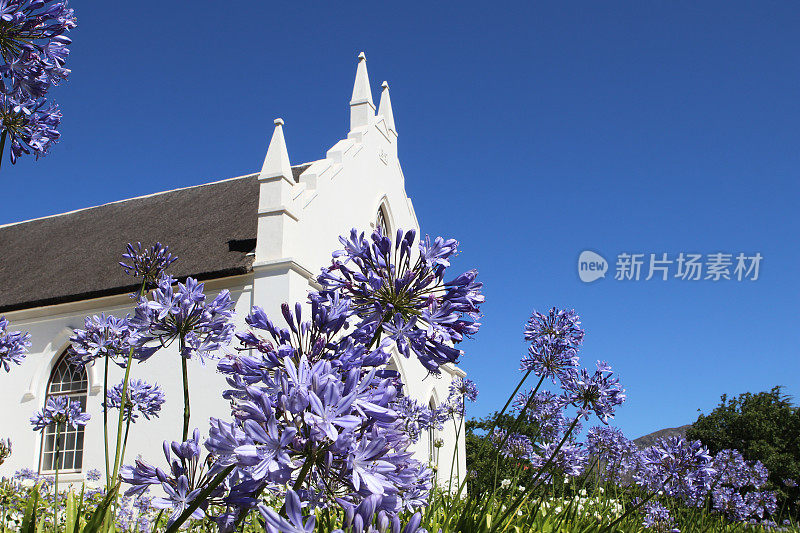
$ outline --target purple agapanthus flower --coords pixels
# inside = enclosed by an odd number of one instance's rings
[[[538,376],[550,379],[555,383],[578,366],[578,350],[583,341],[584,333],[580,326],[580,317],[572,310],[563,310],[556,308],[552,308],[547,315],[534,311],[525,328],[524,333],[525,339],[531,342],[527,354],[521,359],[521,369],[525,371],[532,371]]]
[[[231,298],[228,290],[222,290],[211,302],[207,301],[203,284],[192,278],[187,278],[186,282],[173,285],[175,280],[169,276],[162,276],[158,281],[157,288],[152,291],[152,299],[140,299],[130,324],[139,329],[143,336],[159,340],[164,346],[178,339],[182,357],[190,358],[194,353],[201,357],[210,356],[217,350],[229,344],[233,338],[234,328],[231,320],[235,303]]]
[[[148,248],[143,248],[141,242],[134,244],[129,242],[126,246],[126,253],[123,254],[123,260],[119,263],[125,273],[134,277],[141,277],[145,283],[151,284],[156,282],[165,272],[168,267],[178,259],[178,258],[169,252],[169,247],[165,246],[158,242]]]
[[[151,385],[139,379],[134,379],[129,381],[124,418],[134,423],[140,414],[147,420],[159,416],[162,404],[165,403],[165,397],[163,392],[157,384]],[[121,383],[108,390],[106,401],[104,407],[115,409],[120,409],[122,402],[123,383]]]
[[[33,153],[37,158],[46,154],[52,145],[56,143],[60,136],[58,129],[62,116],[60,109],[54,104],[47,104],[44,99],[35,100],[27,98],[21,94],[10,94],[0,93],[0,129],[10,142],[10,158],[13,165],[20,155]]]
[[[550,472],[555,471],[566,477],[578,477],[583,471],[587,462],[587,455],[586,451],[580,443],[570,442],[565,442],[559,447],[557,442],[548,442],[538,444],[538,449],[530,457],[531,462],[536,469],[542,469],[546,463],[550,463],[548,467],[547,472],[542,478],[546,480],[550,479]]]
[[[322,271],[318,279],[323,288],[312,300],[327,299],[338,293],[349,299],[359,322],[354,336],[362,338],[371,349],[384,335],[395,341],[401,353],[408,357],[413,352],[427,370],[438,375],[440,365],[458,362],[461,351],[453,346],[478,330],[479,307],[483,303],[482,284],[475,281],[477,271],[469,271],[448,282],[443,280],[449,259],[457,250],[457,241],[437,239],[432,243],[427,238],[419,244],[417,259],[412,258],[416,232],[399,230],[394,241],[377,230],[371,235],[370,241],[354,229],[349,236],[339,238],[344,248],[334,253],[332,265]]]
[[[643,526],[649,530],[666,533],[673,530],[673,520],[668,509],[659,502],[655,501],[645,503],[642,509],[644,515]]]
[[[286,492],[285,503],[286,519],[272,509],[264,505],[259,505],[259,511],[263,517],[267,525],[267,530],[271,533],[312,533],[315,529],[316,517],[312,515],[306,519],[302,514],[302,505],[300,499],[295,491],[290,489]]]
[[[564,401],[573,405],[578,409],[578,414],[588,420],[589,412],[594,412],[603,423],[607,423],[607,419],[614,416],[615,407],[622,404],[625,400],[624,388],[622,389],[617,378],[613,376],[611,368],[607,363],[598,361],[596,370],[591,376],[585,368],[578,371],[573,370],[566,375],[562,383]]]
[[[76,329],[70,339],[71,343],[69,352],[74,362],[80,364],[86,364],[98,359],[106,357],[120,366],[125,367],[128,358],[132,353],[133,358],[141,362],[146,360],[150,357],[159,349],[161,345],[149,346],[145,344],[149,339],[138,328],[133,326],[129,317],[119,318],[112,315],[101,314],[85,318],[84,329]]]
[[[147,491],[150,486],[159,486],[165,496],[153,499],[152,506],[161,509],[173,509],[168,523],[172,524],[178,517],[198,496],[202,490],[218,472],[217,467],[206,470],[205,465],[211,461],[200,461],[200,432],[195,429],[191,438],[183,442],[163,442],[163,449],[168,468],[164,470],[151,466],[140,459],[136,460],[134,466],[124,465],[120,471],[120,479],[132,486],[125,492],[126,496],[140,496]],[[190,518],[199,519],[204,517],[210,501],[204,501],[192,514]],[[222,487],[211,492],[211,497],[217,497],[222,491]]]
[[[472,380],[460,377],[454,378],[449,387],[450,394],[457,394],[463,396],[467,401],[474,402],[477,400],[478,392],[478,387]]]
[[[0,316],[0,365],[6,372],[10,372],[10,362],[19,365],[25,357],[28,349],[31,345],[30,340],[30,334],[17,331],[8,331],[9,322],[4,316]]]
[[[597,426],[589,429],[586,439],[587,450],[588,454],[597,460],[604,478],[615,483],[621,483],[622,477],[628,473],[635,460],[637,449],[635,444],[624,436],[620,429],[608,426]]]
[[[34,430],[37,431],[42,430],[50,424],[67,424],[75,428],[86,425],[90,418],[90,414],[84,413],[80,402],[65,396],[55,396],[48,398],[44,408],[33,415],[30,420]]]
[[[5,461],[12,453],[12,442],[10,438],[0,439],[0,465],[2,465]]]
[[[172,509],[172,512],[167,523],[173,523],[195,499],[200,492],[200,489],[190,490],[188,479],[185,475],[179,476],[175,485],[167,482],[162,482],[161,487],[167,495],[164,497],[158,497],[153,499],[153,506],[160,509]],[[205,516],[204,512],[198,508],[191,513],[190,517],[194,519],[200,519]]]
[[[494,430],[491,439],[496,446],[500,446],[499,450],[501,454],[509,458],[530,460],[534,453],[535,447],[530,438],[525,435],[514,433],[509,433],[499,428]]]
[[[13,164],[21,154],[33,153],[38,157],[44,155],[59,138],[58,128],[61,120],[61,113],[56,105],[46,103],[45,97],[50,87],[67,78],[70,71],[64,67],[69,51],[68,46],[71,41],[64,33],[76,26],[73,10],[68,7],[67,2],[54,2],[50,0],[6,0],[0,7],[0,23],[3,37],[0,41],[0,56],[3,62],[0,66],[0,129],[3,141],[10,140],[10,157]]]
[[[637,457],[637,464],[633,477],[636,483],[654,491],[662,490],[671,496],[691,499],[696,498],[698,492],[703,492],[710,488],[715,470],[708,449],[699,441],[688,441],[676,436],[658,440],[656,444],[641,451]]]

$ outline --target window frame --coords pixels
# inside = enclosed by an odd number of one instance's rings
[[[57,396],[65,396],[73,400],[80,401],[84,411],[87,407],[89,388],[89,377],[86,367],[70,364],[66,349],[56,361],[51,370],[46,385],[44,400],[45,406],[49,398]],[[85,429],[83,425],[75,428],[68,426],[61,430],[60,440],[62,445],[58,455],[60,458],[59,473],[79,473],[83,471],[83,463],[85,448]],[[38,471],[40,475],[47,475],[55,472],[53,461],[56,455],[54,447],[55,437],[54,425],[50,424],[41,432]],[[71,459],[69,469],[65,465],[68,455]],[[58,390],[54,391],[54,384],[58,384]],[[64,378],[69,376],[69,382]],[[71,439],[72,444],[67,447]]]
[[[383,237],[391,237],[391,232],[392,230],[389,221],[389,217],[387,211],[382,203],[378,208],[375,218],[375,228],[381,228],[384,234]]]

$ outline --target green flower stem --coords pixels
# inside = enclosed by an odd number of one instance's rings
[[[186,358],[183,354],[184,348],[184,340],[181,336],[180,343],[180,349],[181,353],[180,356],[182,368],[183,387],[184,405],[182,442],[185,442],[188,438],[190,415],[190,401],[189,396],[188,373],[187,362]]]
[[[54,533],[57,533],[58,501],[58,485],[60,461],[60,447],[61,425],[58,421],[56,424],[55,451],[55,476],[54,483],[53,506],[53,527]]]
[[[122,457],[124,457],[127,444],[129,431],[131,423],[131,419],[129,417],[126,421],[126,423],[123,441],[122,448],[122,454],[121,452]]]
[[[460,434],[461,427],[463,426],[464,419],[462,415],[458,426],[456,426],[455,418],[452,419],[454,427],[456,430],[455,434],[455,438],[454,453],[452,457],[448,486],[448,492],[451,492],[453,475],[454,463],[457,473],[457,478],[460,478],[460,465],[458,462],[458,441]],[[437,453],[437,464],[438,462],[438,451]]]
[[[119,414],[117,428],[114,466],[111,478],[111,483],[107,483],[107,487],[112,484],[117,484],[117,478],[122,461],[124,460],[122,446],[122,438],[125,407],[128,401],[128,386],[131,368],[134,352],[134,347],[130,346],[125,368],[125,373],[122,388]],[[143,280],[140,288],[137,294],[137,300],[144,295],[146,287],[146,280]],[[106,365],[105,381],[107,384],[108,372],[108,365]],[[108,406],[104,405],[104,417],[107,416]],[[107,402],[107,398],[102,398],[105,405]],[[107,429],[106,427],[106,439],[108,438]]]
[[[109,357],[106,353],[105,360],[103,394],[103,418],[104,440],[105,473],[106,477],[106,487],[111,486],[111,475],[109,451],[108,422],[108,411],[105,405],[107,399],[108,383]],[[0,153],[0,158],[2,157],[2,153]]]
[[[494,423],[486,434],[490,436],[496,427],[499,420],[513,400],[517,393],[533,370],[529,369],[518,383],[516,387],[497,416]],[[461,510],[461,515],[457,527],[463,529],[474,507],[478,506],[478,498],[469,499],[467,506]],[[465,479],[460,483],[457,494],[459,497],[465,489],[467,481],[467,475]],[[485,449],[486,444],[489,439],[487,438],[481,442],[479,453]],[[449,511],[451,511],[456,500],[452,500]]]
[[[531,491],[536,488],[537,482],[548,468],[554,461],[563,444],[565,443],[580,419],[581,415],[579,413],[576,417],[550,457],[540,469],[534,477],[531,483]],[[515,512],[524,499],[525,495],[523,495],[515,499],[496,523],[497,524],[502,524],[511,514]]]
[[[115,484],[123,458],[122,442],[125,407],[128,401],[128,386],[130,374],[130,370],[132,363],[134,350],[131,346],[126,364],[121,396],[120,407],[117,428],[117,435],[115,453],[115,458],[112,480]]]
[[[2,164],[2,160],[7,136],[7,132],[5,129],[0,136],[0,165]]]
[[[495,462],[493,488],[496,489],[499,465],[500,451],[512,434],[519,426],[523,417],[532,403],[544,379],[544,375],[542,375],[533,391],[529,397],[525,405],[509,429],[501,442],[497,447],[498,451]],[[487,438],[491,438],[491,433],[487,434]]]

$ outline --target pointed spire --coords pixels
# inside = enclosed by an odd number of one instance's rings
[[[384,81],[382,84],[382,91],[378,111],[378,115],[383,116],[387,129],[397,135],[397,132],[394,120],[393,113],[389,91],[389,87],[388,82]]]
[[[358,63],[356,77],[350,104],[351,106],[364,103],[368,103],[374,107],[369,79],[366,64],[366,57],[363,51],[358,55]]]
[[[358,57],[358,63],[355,81],[352,95],[350,103],[351,111],[351,131],[357,128],[369,125],[374,115],[375,110],[367,71],[365,54],[361,52]]]
[[[285,122],[280,117],[274,120],[275,127],[262,168],[260,178],[266,178],[282,176],[291,182],[293,179],[291,166],[286,145],[282,127]]]

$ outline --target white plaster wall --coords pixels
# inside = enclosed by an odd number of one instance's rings
[[[329,160],[337,161],[341,167],[323,174],[315,179],[315,192],[303,207],[296,222],[297,245],[290,248],[294,260],[316,276],[322,267],[330,264],[332,251],[342,247],[337,238],[348,233],[354,227],[369,233],[373,230],[378,208],[384,206],[391,231],[415,229],[420,238],[420,227],[413,209],[413,204],[406,194],[404,177],[397,155],[397,137],[386,129],[381,117],[377,117],[369,126],[351,133],[348,140],[340,142],[329,151]],[[448,366],[439,377],[429,376],[427,371],[413,356],[409,360],[397,355],[397,364],[403,373],[407,394],[426,406],[432,397],[438,405],[446,400],[453,377],[466,375],[456,367]],[[438,450],[438,479],[446,484],[450,479],[452,466],[453,485],[457,485],[467,468],[464,450],[464,427],[456,428],[450,420],[436,436],[444,441],[444,446]],[[302,282],[302,276],[295,274],[295,283],[287,290],[291,298],[289,302],[304,301],[312,284]],[[426,461],[429,457],[428,440],[424,435],[415,446],[416,457]],[[346,147],[342,154],[338,149],[343,143]],[[307,172],[316,170],[313,165]],[[305,174],[299,178],[303,183]],[[452,460],[457,451],[456,462]],[[326,165],[317,163],[318,168]]]
[[[32,431],[29,421],[30,416],[42,407],[51,368],[67,346],[69,333],[73,328],[82,328],[85,315],[103,313],[123,316],[132,310],[131,299],[121,296],[10,313],[6,314],[15,330],[29,331],[32,336],[32,347],[22,365],[0,375],[0,405],[5,406],[0,413],[0,435],[13,438],[13,454],[0,468],[0,477],[9,476],[22,467],[38,470],[42,433]],[[138,455],[158,464],[163,463],[162,440],[180,440],[182,431],[183,395],[180,359],[175,345],[160,349],[148,362],[132,364],[131,379],[138,378],[161,385],[167,399],[159,417],[149,421],[141,418],[131,427],[126,455],[128,464]],[[191,360],[188,367],[192,427],[198,427],[203,435],[208,434],[208,416],[227,418],[230,412],[228,402],[220,396],[226,385],[223,375],[216,372],[216,363],[212,360],[203,365],[199,360]],[[65,481],[82,479],[88,469],[97,468],[103,471],[102,368],[88,368],[89,392],[86,411],[93,417],[85,428],[83,472],[63,475]],[[244,319],[251,305],[252,286],[240,277],[206,283],[208,298],[213,298],[221,288],[228,288],[236,302],[235,322],[238,329],[245,328]],[[125,371],[112,364],[110,368],[109,387],[122,381]],[[112,455],[116,436],[117,411],[113,411],[109,418],[111,449]]]

